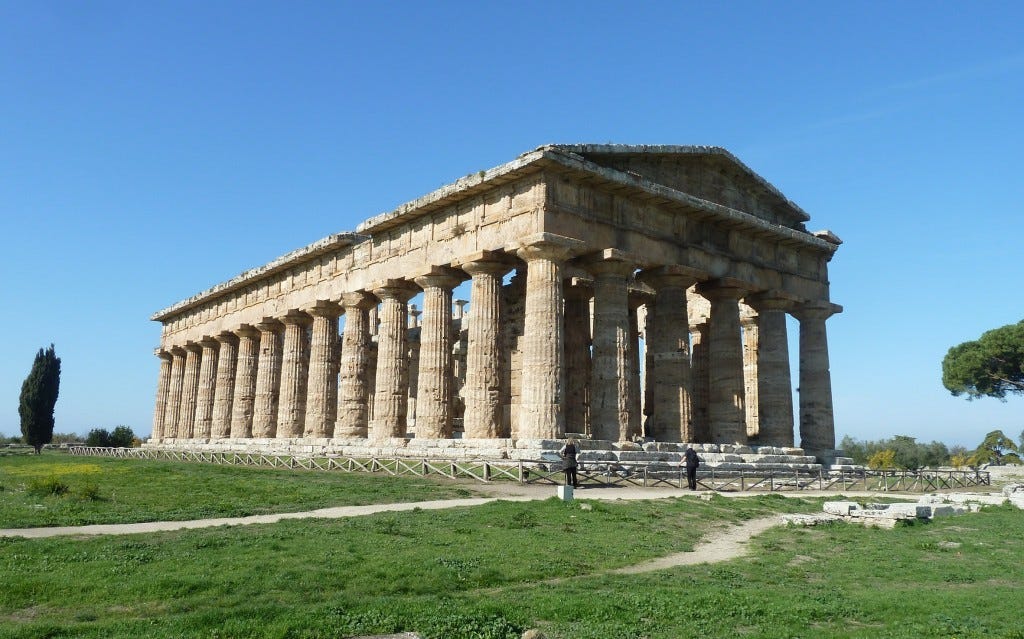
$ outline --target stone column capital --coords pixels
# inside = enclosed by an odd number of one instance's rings
[[[513,268],[512,261],[510,257],[504,254],[490,251],[480,251],[463,258],[454,265],[471,276],[482,274],[487,274],[497,276],[503,276]]]
[[[589,300],[593,295],[593,280],[577,277],[567,278],[564,284],[563,293],[565,297],[578,300]]]
[[[414,278],[415,284],[425,290],[429,288],[438,288],[450,290],[459,285],[466,278],[455,269],[448,267],[432,267],[429,271]]]
[[[636,269],[638,260],[619,249],[604,249],[598,253],[581,258],[579,262],[584,269],[596,277],[610,277],[627,278],[631,276]]]
[[[389,299],[393,299],[401,303],[406,303],[416,295],[419,291],[413,284],[404,280],[396,279],[389,279],[375,283],[372,289],[373,294],[382,301]]]
[[[843,308],[842,306],[825,301],[812,301],[797,305],[792,309],[792,313],[799,321],[812,320],[826,320],[833,315],[842,312]]]
[[[235,345],[238,343],[238,338],[233,332],[229,331],[223,331],[212,337],[219,343],[222,344],[229,343]]]
[[[199,345],[203,348],[216,348],[218,345],[218,341],[212,336],[204,336],[198,341]]]
[[[190,340],[185,343],[184,350],[187,352],[200,353],[202,349],[201,343],[194,341]]]
[[[746,295],[749,289],[748,285],[742,281],[731,278],[720,278],[699,283],[697,287],[697,293],[708,299],[733,299],[738,300]]]
[[[179,345],[174,345],[169,348],[169,352],[174,356],[183,357],[185,354],[185,348]]]
[[[236,329],[230,332],[240,338],[246,337],[253,338],[259,336],[259,329],[249,324],[243,324]]]
[[[773,290],[759,292],[749,295],[744,298],[744,302],[759,312],[774,311],[787,311],[791,309],[799,299],[794,296],[781,290]]]
[[[679,265],[666,265],[642,270],[636,277],[639,281],[657,290],[665,288],[679,288],[686,289],[701,280],[703,273],[696,269]]]
[[[302,309],[302,311],[313,317],[325,317],[329,319],[336,319],[342,312],[341,306],[337,303],[329,300],[317,300],[315,303]]]
[[[158,348],[154,350],[154,355],[162,360],[166,361],[170,361],[174,358],[170,351]]]
[[[285,315],[280,318],[280,322],[285,325],[292,325],[307,326],[311,324],[312,320],[310,315],[297,309],[290,309]]]
[[[528,262],[540,259],[544,259],[556,262],[563,262],[573,254],[582,250],[585,246],[584,242],[563,236],[547,233],[539,233],[521,239],[509,248],[519,257]]]
[[[255,326],[261,333],[276,332],[282,328],[283,324],[277,319],[269,317],[265,317],[258,323]]]
[[[378,302],[372,295],[364,291],[344,292],[341,297],[341,303],[344,309],[356,309],[367,310],[376,306]]]

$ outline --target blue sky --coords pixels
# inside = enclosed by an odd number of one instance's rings
[[[53,342],[64,364],[56,416],[59,433],[128,424],[138,433],[149,433],[157,370],[158,324],[147,320],[153,312],[243,271],[392,208],[471,172],[496,166],[546,142],[709,144],[727,148],[812,215],[811,230],[830,228],[845,241],[831,264],[832,298],[847,310],[829,322],[837,432],[868,440],[899,434],[972,446],[995,427],[1016,438],[1024,426],[1023,399],[967,401],[949,396],[940,384],[940,362],[948,347],[1024,317],[1018,274],[1024,197],[1020,149],[1024,147],[1024,6],[1019,3],[605,2],[426,3],[266,2],[97,2],[0,2],[0,354],[0,434],[18,433],[17,397],[36,350]]]

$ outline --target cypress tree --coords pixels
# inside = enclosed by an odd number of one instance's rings
[[[23,383],[20,396],[19,411],[23,440],[34,447],[38,455],[42,447],[52,441],[54,426],[54,408],[58,397],[60,377],[60,359],[56,356],[53,344],[47,349],[40,349],[35,358],[31,371]]]

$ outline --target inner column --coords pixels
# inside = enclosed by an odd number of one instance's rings
[[[747,442],[744,401],[744,379],[742,342],[738,301],[747,292],[732,280],[716,280],[698,285],[698,292],[710,301],[709,336],[709,390],[708,415],[712,443],[743,444]]]

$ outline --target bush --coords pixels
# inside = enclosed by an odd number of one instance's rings
[[[89,432],[86,438],[86,445],[94,447],[111,447],[111,434],[105,429],[97,428],[89,431]]]
[[[45,478],[36,478],[30,481],[27,488],[29,493],[40,497],[55,496],[61,496],[67,494],[69,490],[69,486],[58,477],[54,476],[50,476]]]
[[[100,499],[99,488],[95,482],[88,482],[74,491],[75,496],[84,501],[96,501]]]
[[[115,427],[110,436],[110,445],[114,447],[123,447],[127,448],[132,447],[136,438],[135,435],[130,427],[123,425]]]

